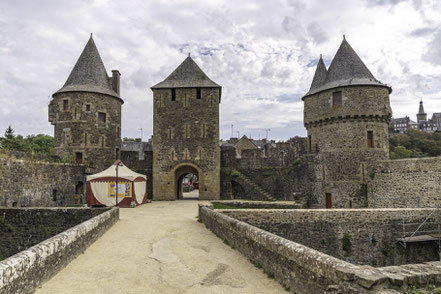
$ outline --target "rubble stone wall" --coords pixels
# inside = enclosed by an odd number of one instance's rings
[[[434,158],[422,158],[395,160],[391,160],[379,162],[375,169],[369,176],[368,183],[368,206],[373,208],[392,207],[435,207],[440,205],[441,201],[441,156]]]
[[[12,152],[2,151],[0,155],[0,206],[9,207],[44,207],[63,206],[75,203],[75,196],[79,195],[85,203],[84,193],[85,181],[85,167],[81,165],[41,161],[39,160],[45,158],[33,157],[32,155],[26,156]]]
[[[81,253],[115,223],[119,218],[119,208],[111,208],[102,213],[32,247],[8,258],[0,262],[0,294],[15,293],[34,293],[38,286],[48,280]],[[78,211],[85,211],[84,208]]]

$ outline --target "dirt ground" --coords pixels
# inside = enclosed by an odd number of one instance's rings
[[[84,252],[38,290],[37,294],[60,293],[104,293],[191,293],[287,293],[276,281],[268,278],[261,269],[256,268],[241,254],[224,243],[196,219],[198,204],[197,200],[181,200],[168,202],[155,202],[131,209],[120,209],[120,220]]]

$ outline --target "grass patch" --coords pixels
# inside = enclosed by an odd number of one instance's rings
[[[220,203],[216,202],[213,202],[212,204],[214,209],[239,209],[239,207],[237,207],[233,206]]]

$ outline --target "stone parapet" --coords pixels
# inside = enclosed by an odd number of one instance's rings
[[[38,286],[49,279],[64,267],[98,238],[119,219],[119,208],[112,208],[92,218],[34,246],[10,257],[0,262],[0,294],[15,293],[33,293]]]

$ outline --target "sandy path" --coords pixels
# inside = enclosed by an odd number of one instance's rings
[[[66,267],[38,290],[37,294],[50,293],[153,293],[286,293],[277,282],[266,277],[262,270],[255,267],[242,255],[225,244],[202,224],[196,221],[197,211],[197,200],[181,200],[170,202],[156,202],[133,209],[121,209],[119,221],[106,233]]]

